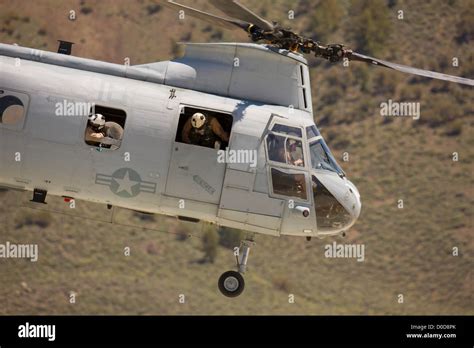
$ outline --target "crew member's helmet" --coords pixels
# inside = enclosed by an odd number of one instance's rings
[[[100,128],[104,126],[106,122],[104,116],[101,114],[94,114],[90,116],[89,115],[89,120],[92,125],[98,128]]]
[[[206,121],[206,117],[204,114],[200,113],[194,113],[191,119],[191,123],[193,127],[198,129],[202,127],[205,123]]]
[[[297,140],[290,138],[288,140],[288,146],[293,152],[296,149],[298,142]],[[299,136],[296,133],[292,132],[291,132],[287,135],[294,136]]]

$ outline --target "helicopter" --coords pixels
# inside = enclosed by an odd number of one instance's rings
[[[248,231],[248,235],[234,251],[237,269],[224,272],[218,280],[218,290],[227,297],[238,297],[245,288],[244,275],[256,234],[303,237],[307,239],[343,235],[354,225],[361,212],[361,195],[334,157],[314,121],[308,63],[303,54],[313,54],[331,62],[358,61],[404,72],[474,86],[474,80],[414,68],[362,55],[340,44],[324,45],[267,21],[236,1],[210,0],[211,4],[226,14],[226,18],[203,12],[170,0],[165,3],[168,7],[225,28],[245,30],[254,43],[186,43],[184,56],[175,59],[133,66],[115,64],[72,56],[72,42],[60,41],[57,53],[0,43],[0,186],[14,190],[32,192],[32,203],[47,204],[47,194],[70,200],[81,200],[148,213],[172,216],[184,221],[195,222],[203,221],[226,227]],[[115,135],[104,130],[108,123],[121,130]],[[201,142],[203,135],[209,141]]]

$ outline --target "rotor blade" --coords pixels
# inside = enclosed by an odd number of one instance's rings
[[[470,79],[441,73],[420,69],[407,66],[378,59],[360,54],[355,52],[348,53],[349,60],[360,61],[372,64],[389,68],[402,72],[436,79],[458,83],[467,85],[474,86],[474,80]]]
[[[239,28],[246,30],[251,24],[240,20],[232,19],[228,19],[214,15],[186,6],[177,3],[171,0],[167,1],[163,2],[164,5],[174,9],[180,10],[184,11],[185,15],[187,14],[191,16],[205,21],[211,24],[218,25],[227,29],[233,30]]]
[[[273,31],[274,27],[271,23],[264,19],[259,16],[241,4],[236,0],[228,1],[230,0],[210,0],[210,3],[230,17],[246,21],[253,24],[266,31]]]

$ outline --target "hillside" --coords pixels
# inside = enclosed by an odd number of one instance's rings
[[[315,120],[339,162],[362,195],[362,215],[345,238],[306,241],[298,238],[257,236],[257,245],[251,252],[244,295],[234,299],[225,298],[217,290],[217,279],[221,273],[233,267],[234,259],[230,249],[219,244],[214,262],[204,261],[203,244],[209,231],[207,226],[180,225],[175,220],[160,217],[150,218],[123,211],[122,221],[151,228],[116,226],[106,223],[104,207],[78,202],[78,211],[91,219],[86,219],[21,207],[29,197],[10,191],[0,191],[0,243],[38,243],[40,251],[40,261],[0,259],[0,314],[419,314],[474,314],[473,288],[474,146],[472,88],[406,75],[365,65],[333,66],[310,57],[313,104]],[[275,19],[301,32],[328,42],[343,42],[362,53],[408,65],[473,78],[474,2],[457,0],[420,2],[396,0],[378,1],[299,1],[241,0],[244,4],[271,20]],[[179,54],[178,41],[209,42],[247,40],[245,33],[222,30],[190,18],[178,22],[175,13],[156,2],[147,0],[55,1],[0,0],[0,42],[56,51],[57,38],[75,42],[73,53],[78,56],[120,63],[129,57],[132,65],[168,59]],[[420,101],[421,120],[409,118],[384,118],[380,116],[380,103],[389,100]],[[365,261],[324,258],[324,245],[336,242],[363,243],[366,249]],[[181,1],[196,8],[212,10],[206,1]],[[76,293],[76,304],[69,303],[70,292]],[[74,21],[67,19],[71,9],[77,13]],[[452,57],[459,58],[459,67],[452,67]],[[288,294],[295,294],[295,304],[288,303]],[[295,11],[295,20],[286,19],[290,10]],[[405,202],[403,210],[396,207],[400,198]],[[178,303],[180,293],[186,296],[185,304]],[[130,247],[131,256],[124,256],[124,247]],[[397,303],[399,293],[404,295],[404,304]],[[459,153],[459,161],[452,161],[453,152]],[[459,248],[459,256],[452,256],[453,247]],[[349,161],[341,160],[344,152],[349,153]],[[404,20],[398,19],[399,10],[403,10]],[[182,237],[189,232],[194,232],[191,238]]]

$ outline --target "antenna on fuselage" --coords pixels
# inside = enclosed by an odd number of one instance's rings
[[[62,40],[58,40],[59,44],[58,51],[56,52],[60,54],[71,55],[73,42],[64,41]]]

